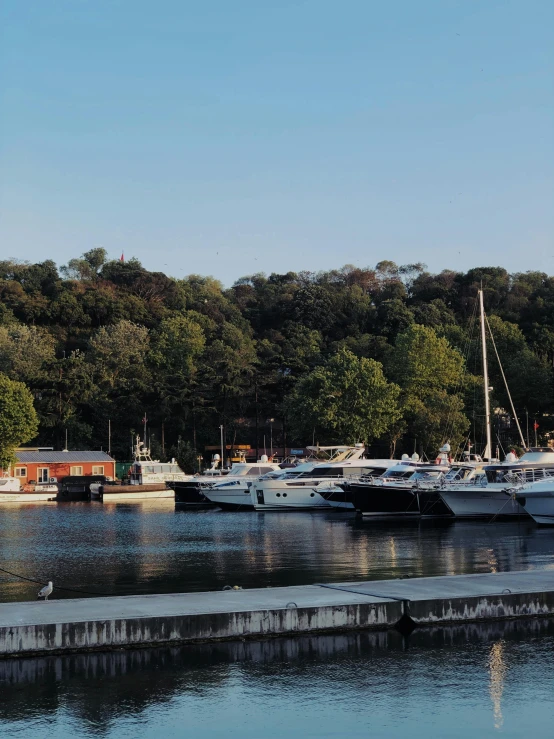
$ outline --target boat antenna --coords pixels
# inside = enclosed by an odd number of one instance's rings
[[[486,446],[484,456],[489,461],[491,460],[492,450],[491,434],[490,411],[490,403],[487,355],[485,327],[485,317],[483,297],[483,290],[479,289],[480,311],[481,334],[482,344],[483,375],[484,383],[485,412],[486,428]]]
[[[528,443],[526,444],[519,421],[517,417],[514,405],[504,371],[494,339],[489,322],[487,317],[485,315],[485,319],[489,330],[489,333],[496,356],[501,372],[510,404],[513,416],[515,420],[522,444],[523,448],[527,448],[529,447]]]

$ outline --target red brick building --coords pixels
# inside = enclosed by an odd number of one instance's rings
[[[15,477],[20,478],[22,485],[33,481],[37,483],[46,482],[61,482],[65,476],[105,475],[115,480],[115,460],[106,453],[98,451],[69,451],[31,450],[27,451],[17,450],[16,454],[17,462],[12,471]]]

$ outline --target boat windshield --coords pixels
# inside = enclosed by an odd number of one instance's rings
[[[252,476],[259,477],[272,471],[272,467],[260,465],[242,464],[236,464],[231,469],[229,474],[234,477],[245,476]]]
[[[412,468],[401,470],[387,470],[381,477],[384,479],[407,479],[414,475],[414,469]]]
[[[421,469],[420,471],[416,471],[413,475],[412,480],[425,480],[434,479],[443,473],[439,470],[430,470],[426,471]]]
[[[462,467],[452,467],[445,476],[445,480],[450,482],[455,481],[459,481],[464,480],[471,476],[474,471],[472,468]]]

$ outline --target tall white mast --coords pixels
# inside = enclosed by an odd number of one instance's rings
[[[483,456],[490,461],[492,454],[491,429],[490,416],[490,408],[489,385],[486,341],[485,326],[485,317],[483,297],[483,291],[479,289],[480,309],[481,335],[482,341],[483,372],[485,405],[486,429],[486,448]]]

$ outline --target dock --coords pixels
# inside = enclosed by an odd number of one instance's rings
[[[554,615],[554,570],[532,570],[528,571],[323,584],[301,586],[139,596],[104,597],[9,603],[0,604],[0,658],[28,656],[40,654],[94,651],[228,640],[253,639],[370,629],[377,630],[397,629],[407,631],[420,627],[472,622],[548,616]]]

